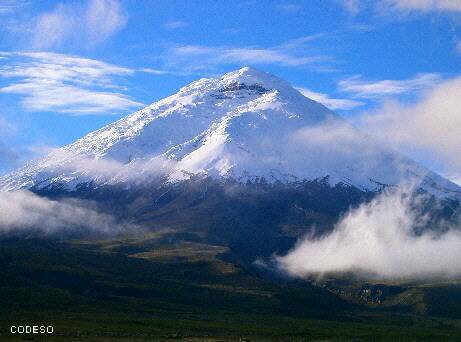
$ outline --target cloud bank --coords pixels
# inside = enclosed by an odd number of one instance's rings
[[[145,184],[147,182],[154,182],[169,174],[177,164],[174,160],[169,160],[161,156],[154,156],[134,159],[130,161],[122,161],[111,158],[107,156],[101,157],[73,153],[65,148],[50,149],[48,156],[33,163],[34,167],[30,169],[30,165],[25,165],[25,167],[0,178],[0,191],[8,191],[26,187],[38,186],[41,188],[60,184],[64,183],[68,189],[72,189],[79,184],[84,183],[95,182],[98,184],[124,184],[128,186]],[[35,180],[33,184],[31,178]]]
[[[350,211],[337,223],[333,232],[326,236],[316,239],[307,238],[299,242],[295,248],[285,256],[277,258],[278,265],[292,275],[301,277],[318,276],[334,273],[352,272],[374,278],[395,279],[422,279],[432,277],[452,278],[461,276],[461,235],[460,226],[443,226],[445,233],[437,234],[431,230],[418,235],[414,233],[428,222],[429,217],[422,214],[421,198],[411,199],[410,190],[406,188],[402,190],[393,190],[385,192],[370,202]]]
[[[461,97],[459,96],[461,87],[461,77],[452,79],[447,80],[425,91],[418,101],[411,103],[406,103],[394,101],[388,101],[378,110],[361,115],[356,124],[382,143],[400,150],[412,152],[419,150],[445,165],[443,173],[452,175],[454,179],[459,178],[461,174],[461,120],[460,110],[461,106]]]
[[[158,156],[140,159],[136,159],[128,163],[123,163],[117,160],[108,158],[93,158],[81,155],[73,155],[59,149],[58,156],[65,158],[65,162],[60,165],[58,174],[79,174],[82,178],[86,178],[98,182],[105,182],[116,183],[120,182],[137,184],[139,182],[144,182],[166,174],[173,169],[176,164],[174,161]]]
[[[128,223],[120,223],[113,216],[100,212],[89,202],[74,199],[52,200],[41,197],[27,190],[20,190],[9,192],[0,192],[0,232],[3,233],[37,231],[49,234],[71,232],[82,232],[110,234],[125,232],[129,230],[138,229],[135,225]]]

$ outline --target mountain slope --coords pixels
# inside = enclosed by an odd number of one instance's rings
[[[397,185],[403,181],[410,182],[439,197],[461,199],[461,191],[459,187],[412,161],[373,143],[371,139],[349,125],[337,115],[322,105],[305,97],[284,81],[272,75],[250,68],[244,68],[216,78],[198,80],[183,88],[176,94],[155,103],[116,122],[91,133],[72,144],[53,152],[45,158],[0,178],[0,188],[9,190],[26,187],[42,188],[59,183],[70,189],[81,183],[94,181],[98,184],[112,183],[142,182],[157,174],[167,175],[169,183],[189,178],[193,174],[205,174],[214,178],[232,178],[243,182],[263,178],[269,182],[278,181],[287,182],[319,179],[327,176],[331,185],[342,183],[367,191],[376,191],[387,185]]]

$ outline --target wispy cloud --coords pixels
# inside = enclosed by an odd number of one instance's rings
[[[10,123],[0,116],[0,136],[3,136],[9,134],[9,132],[14,131],[14,126]]]
[[[286,41],[279,45],[274,48],[279,49],[293,49],[302,48],[306,46],[310,43],[323,39],[328,39],[331,35],[331,33],[316,33],[318,34],[314,34],[303,36]]]
[[[237,47],[233,48],[221,47],[212,47],[196,45],[183,45],[181,46],[176,46],[169,51],[175,55],[175,56],[188,58],[193,57],[205,58],[215,64],[234,63],[271,64],[278,64],[292,66],[297,66],[310,64],[319,60],[319,57],[300,57],[291,55],[277,49],[268,48],[246,47]]]
[[[30,1],[22,0],[0,0],[0,15],[13,13],[21,9],[26,6],[29,2]]]
[[[189,25],[187,22],[183,21],[171,21],[164,24],[164,28],[171,30],[173,30],[183,28]]]
[[[455,49],[457,53],[461,55],[461,40],[458,40],[455,44]]]
[[[441,226],[438,234],[436,229],[428,231],[424,229],[430,217],[423,212],[424,198],[411,196],[411,188],[403,188],[386,191],[369,203],[362,204],[359,208],[350,210],[336,225],[332,233],[317,239],[306,237],[287,255],[278,259],[280,266],[292,275],[301,277],[310,276],[320,276],[331,273],[352,272],[367,276],[388,279],[412,279],[436,277],[448,278],[461,276],[461,231],[445,222],[440,222]],[[424,231],[420,234],[416,234],[416,230]]]
[[[461,2],[457,0],[380,0],[372,1],[350,0],[337,0],[338,3],[352,15],[357,15],[359,12],[368,10],[379,16],[386,17],[396,17],[400,19],[409,17],[409,15],[427,14],[436,13],[452,13],[457,14],[461,12]]]
[[[29,160],[33,160],[44,156],[51,150],[50,147],[44,144],[22,145],[16,145],[12,143],[16,135],[20,129],[17,122],[14,124],[2,117],[2,113],[0,110],[0,178],[3,173],[7,172],[12,168],[19,167]]]
[[[4,137],[10,137],[15,130],[15,126],[10,123],[0,116],[0,173],[3,165],[7,165],[17,160],[19,157],[15,149],[11,148],[6,141]]]
[[[113,90],[121,88],[115,81],[115,77],[122,77],[132,75],[135,71],[131,69],[118,66],[96,60],[61,54],[40,52],[30,52],[26,53],[11,53],[0,68],[0,77],[13,80],[10,84],[0,88],[0,93],[18,94],[22,97],[21,104],[27,111],[44,111],[64,113],[74,115],[105,113],[116,113],[142,105],[123,93]]]
[[[329,108],[333,110],[347,110],[355,108],[361,106],[365,104],[364,102],[348,99],[342,99],[332,98],[328,95],[323,93],[315,92],[306,88],[300,87],[295,88],[305,96],[315,101],[319,102]]]
[[[447,179],[460,186],[461,186],[461,172],[453,172],[444,174],[442,175]]]
[[[298,11],[301,7],[300,5],[293,3],[282,3],[284,4],[279,4],[276,6],[277,8],[278,9],[285,12],[293,12]]]
[[[244,64],[255,65],[279,65],[292,67],[309,66],[317,66],[334,63],[334,59],[328,56],[311,54],[307,47],[309,43],[327,36],[324,33],[311,36],[303,37],[288,41],[278,45],[270,47],[248,46],[217,46],[195,45],[177,45],[169,48],[164,57],[165,63],[178,67],[182,67],[186,69],[193,70],[211,69],[220,65],[224,65],[235,64],[240,65]]]
[[[381,0],[379,4],[380,8],[384,10],[386,9],[392,11],[417,12],[433,12],[438,11],[457,12],[461,12],[461,2],[457,0]]]
[[[159,69],[147,68],[139,68],[138,71],[150,74],[157,75],[162,75],[167,74],[170,72],[168,71]]]
[[[360,4],[359,0],[337,0],[344,8],[346,11],[353,15],[355,15],[359,13],[361,7]]]
[[[362,98],[372,98],[383,97],[391,95],[397,95],[423,89],[434,86],[441,81],[441,77],[439,74],[429,73],[419,74],[415,78],[400,80],[389,80],[369,81],[363,80],[357,76],[339,82],[338,86],[341,91],[352,93],[355,97]]]
[[[117,0],[88,0],[85,4],[75,3],[59,3],[52,11],[40,14],[36,18],[32,19],[28,30],[32,40],[32,46],[37,49],[45,49],[59,47],[66,43],[78,44],[80,46],[93,46],[102,42],[124,27],[127,20],[126,16],[120,4]]]

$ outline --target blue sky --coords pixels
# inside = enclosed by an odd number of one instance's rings
[[[270,72],[289,81],[308,96],[321,102],[348,118],[382,141],[455,180],[461,179],[461,141],[457,133],[461,131],[461,104],[457,94],[461,92],[461,0],[401,0],[245,1],[121,1],[111,0],[55,1],[0,0],[0,172],[5,172],[45,152],[48,148],[67,144],[87,133],[168,95],[197,78],[216,75],[248,65]]]

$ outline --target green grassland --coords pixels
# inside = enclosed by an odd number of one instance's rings
[[[227,258],[228,247],[183,239],[169,228],[135,235],[87,240],[58,240],[31,238],[10,238],[2,240],[0,246],[0,263],[2,267],[0,306],[0,341],[14,340],[8,329],[13,324],[25,324],[54,325],[55,334],[46,340],[80,341],[138,340],[237,341],[373,340],[461,340],[461,287],[453,283],[430,286],[419,284],[363,284],[353,281],[333,281],[315,285],[302,281],[288,280],[252,266],[234,262]],[[34,336],[27,335],[24,340],[34,340]],[[44,340],[40,335],[36,340]]]

